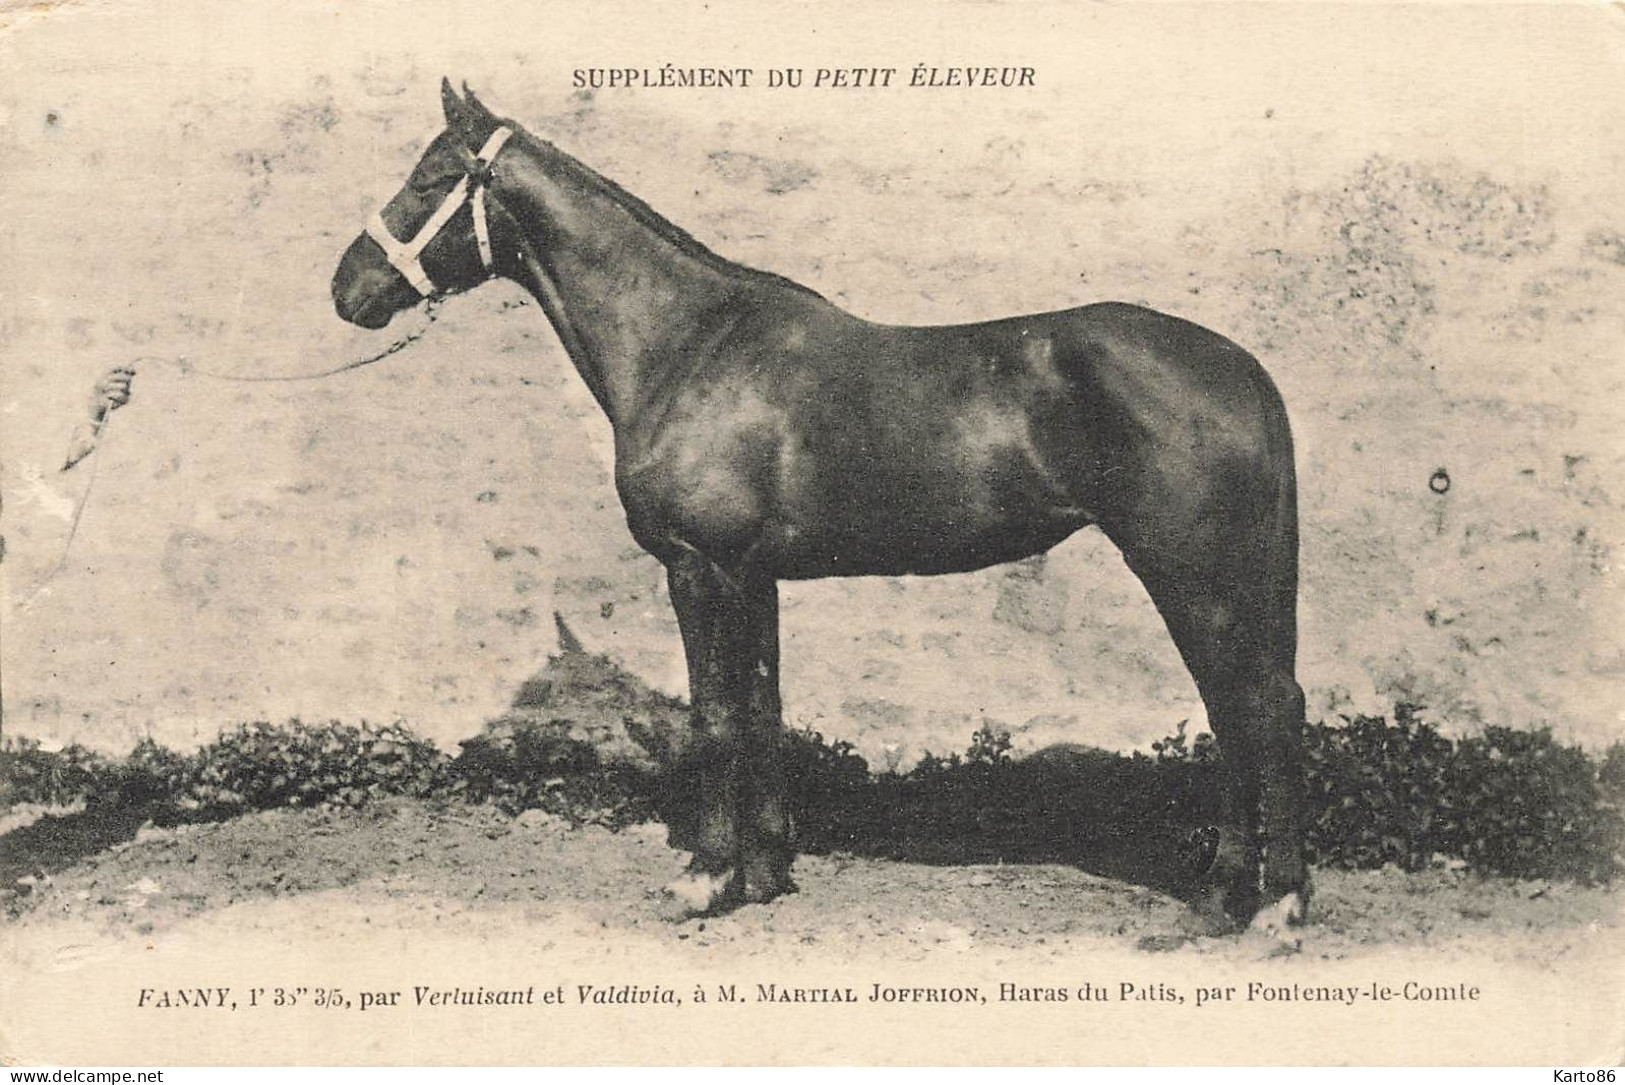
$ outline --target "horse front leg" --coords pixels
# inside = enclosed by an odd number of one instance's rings
[[[742,664],[743,603],[736,579],[700,552],[686,548],[666,562],[669,592],[681,631],[689,677],[692,723],[692,738],[671,770],[678,795],[668,816],[672,844],[693,853],[686,875],[667,887],[690,914],[706,914],[727,910],[743,900],[744,879],[740,866],[742,788],[746,765],[747,670]]]
[[[741,638],[747,682],[746,745],[746,772],[742,781],[741,844],[744,898],[751,902],[763,902],[796,890],[790,874],[794,858],[792,820],[783,760],[784,738],[779,679],[779,615],[777,583],[769,577],[754,577],[741,584],[744,625]]]
[[[688,873],[670,888],[688,910],[698,913],[721,912],[746,901],[763,902],[795,889],[789,877],[793,857],[788,797],[782,762],[782,726],[779,687],[778,585],[770,576],[726,568],[696,551],[686,550],[667,564],[670,593],[682,633],[689,672],[694,735],[677,769],[678,785],[687,791],[686,801],[677,805],[689,813],[673,841],[694,853]]]

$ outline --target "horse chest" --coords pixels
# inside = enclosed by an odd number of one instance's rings
[[[655,439],[617,451],[616,483],[631,531],[638,542],[658,555],[674,546],[723,551],[738,551],[760,533],[765,506],[761,465],[771,454],[741,434],[739,427],[695,419],[665,428]]]

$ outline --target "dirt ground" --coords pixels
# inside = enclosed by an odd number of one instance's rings
[[[360,811],[333,809],[269,811],[214,824],[136,829],[134,836],[48,876],[8,903],[23,928],[89,921],[118,936],[156,935],[215,910],[255,902],[323,897],[324,909],[339,892],[360,907],[390,899],[432,901],[433,922],[479,923],[512,908],[577,913],[612,931],[639,930],[697,948],[758,944],[767,953],[798,945],[844,954],[867,942],[920,952],[952,940],[993,947],[1052,946],[1056,954],[1103,940],[1149,952],[1193,952],[1235,959],[1274,948],[1230,938],[1199,936],[1182,903],[1156,892],[1065,866],[923,865],[841,855],[801,857],[795,872],[801,892],[773,904],[707,920],[683,922],[658,888],[681,873],[684,856],[666,847],[664,826],[650,822],[618,833],[592,826],[576,829],[537,810],[513,818],[490,807],[459,806],[437,809],[400,799]],[[1358,957],[1380,947],[1459,948],[1509,933],[1496,956],[1558,968],[1567,958],[1620,934],[1620,893],[1556,882],[1486,879],[1443,868],[1414,875],[1391,869],[1369,872],[1319,871],[1313,925],[1303,930],[1300,954],[1330,960]],[[7,871],[38,861],[53,866],[98,835],[73,835],[79,813],[36,822],[4,839]],[[117,837],[129,824],[99,830]]]
[[[729,980],[756,999],[758,983],[792,987],[850,986],[865,1001],[872,986],[977,986],[985,1015],[1012,1013],[999,987],[1092,984],[1113,994],[1101,1012],[1139,1012],[1122,1036],[1080,1049],[1077,1036],[1051,1054],[1062,1062],[1091,1050],[1167,1061],[1154,1036],[1169,1031],[1183,1044],[1230,1014],[1238,1020],[1270,1005],[1196,1008],[1196,987],[1349,983],[1481,988],[1482,1003],[1350,1007],[1344,1023],[1402,1013],[1444,1015],[1442,1028],[1473,1027],[1455,1057],[1476,1061],[1604,1055],[1620,1037],[1618,979],[1611,976],[1621,937],[1620,892],[1561,884],[1482,879],[1443,869],[1420,873],[1319,871],[1314,921],[1291,941],[1199,935],[1185,907],[1165,895],[1062,865],[924,865],[832,855],[800,858],[797,895],[721,917],[681,920],[658,888],[683,868],[657,823],[622,831],[572,828],[534,812],[514,819],[485,807],[430,808],[403,799],[362,810],[277,811],[195,826],[93,825],[84,813],[57,814],[5,829],[7,878],[33,860],[43,870],[6,902],[7,1012],[91,967],[115,1009],[122,1045],[179,1044],[172,1017],[129,1015],[141,991],[206,982],[235,987],[335,974],[350,989],[396,984],[402,968],[423,985],[484,982],[506,975],[561,975],[677,989],[693,1015],[692,988]],[[962,1017],[914,1018],[880,1046],[853,1039],[834,1007],[824,1006],[831,1048],[846,1058],[935,1061],[964,1043]],[[389,1061],[441,1061],[432,1019],[416,1046],[368,1052],[365,1030],[314,1031],[280,1054],[296,1062],[306,1043],[338,1044],[321,1051]],[[1318,1040],[1249,1051],[1253,1061],[1367,1061],[1371,1054]],[[558,1036],[525,1044],[503,1049],[522,1061],[582,1054]],[[1477,1029],[1499,1009],[1524,1015],[1515,1030],[1494,1042]],[[92,1053],[105,1038],[62,1034],[50,1035],[56,1051]],[[816,1027],[778,1049],[784,1056],[819,1058]],[[1169,1000],[1151,1009],[1118,997],[1124,981]],[[632,1020],[648,1043],[678,1043],[651,1023],[647,1006]],[[14,1053],[41,1023],[26,1010],[12,1019]],[[1555,992],[1590,983],[1594,997],[1558,1011]],[[718,1055],[702,1021],[689,1019],[694,1054]],[[614,1057],[635,1057],[639,1043],[628,1041]],[[245,1031],[243,1043],[265,1043],[263,1034]],[[991,1061],[1024,1061],[1008,1050]]]

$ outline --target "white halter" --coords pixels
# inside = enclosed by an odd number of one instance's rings
[[[503,125],[494,131],[477,154],[474,170],[458,180],[441,204],[410,241],[403,242],[395,238],[383,221],[381,211],[373,213],[365,231],[382,250],[389,261],[421,296],[428,297],[438,291],[420,262],[420,255],[467,200],[471,203],[476,238],[482,263],[489,273],[494,269],[485,202],[485,191],[489,178],[489,168],[513,132]]]

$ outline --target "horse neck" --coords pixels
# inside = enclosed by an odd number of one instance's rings
[[[555,150],[526,143],[514,166],[505,161],[500,188],[493,190],[521,233],[519,281],[538,299],[576,367],[614,426],[619,427],[636,411],[652,368],[667,364],[707,310],[715,308],[740,288],[744,269],[722,260],[578,163]]]

